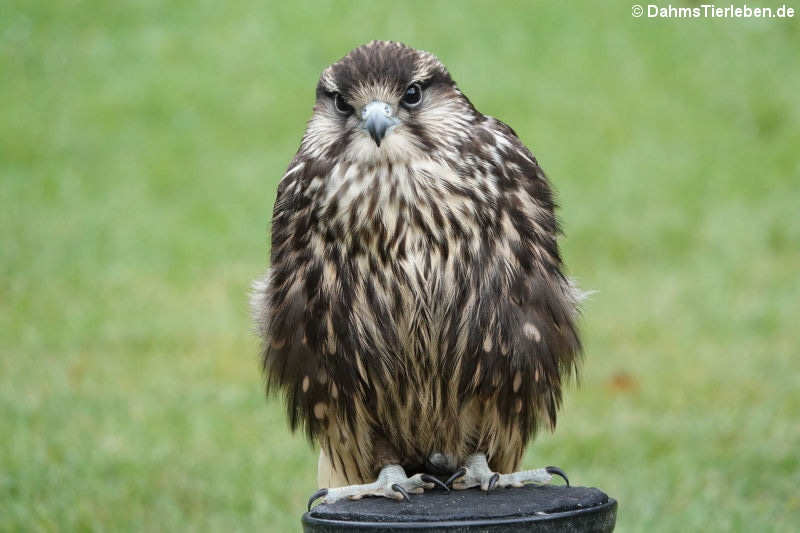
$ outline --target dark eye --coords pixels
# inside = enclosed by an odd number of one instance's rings
[[[404,105],[409,108],[415,107],[421,102],[422,94],[422,88],[418,83],[414,83],[407,88],[406,91],[401,100]]]
[[[350,115],[353,111],[353,107],[346,103],[343,97],[338,93],[334,93],[334,105],[337,111],[344,115]]]

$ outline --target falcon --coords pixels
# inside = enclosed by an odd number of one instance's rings
[[[518,471],[525,448],[542,425],[554,429],[564,382],[576,372],[581,350],[576,324],[582,294],[564,273],[557,240],[560,234],[551,187],[536,159],[508,125],[477,110],[434,55],[397,42],[374,41],[357,48],[323,71],[316,88],[316,102],[299,148],[278,186],[271,227],[271,265],[266,275],[255,283],[251,301],[263,347],[262,360],[268,389],[283,393],[292,430],[302,428],[319,447],[318,490],[308,503],[374,496],[402,499],[438,486],[457,489],[506,487],[549,482],[554,474],[568,478],[557,466]]]

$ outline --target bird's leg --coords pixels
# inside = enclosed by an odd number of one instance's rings
[[[381,470],[376,481],[367,484],[353,485],[319,490],[309,499],[308,506],[309,511],[315,499],[322,497],[322,502],[328,504],[344,498],[355,499],[360,499],[365,496],[380,496],[400,500],[410,501],[409,494],[421,494],[426,489],[431,489],[435,486],[439,486],[445,490],[449,490],[447,486],[436,478],[427,474],[416,474],[409,478],[401,465],[385,465]]]
[[[569,482],[567,476],[560,468],[551,466],[543,468],[516,472],[508,474],[500,474],[492,471],[489,467],[485,454],[480,453],[468,456],[463,466],[452,475],[446,484],[457,490],[467,489],[473,487],[480,486],[481,490],[488,491],[496,487],[521,487],[526,483],[537,483],[542,484],[547,483],[551,480],[553,475],[560,475],[569,487]]]

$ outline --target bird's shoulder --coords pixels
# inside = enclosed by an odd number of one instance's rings
[[[512,127],[496,117],[485,115],[476,123],[473,132],[473,136],[478,138],[483,143],[495,147],[500,156],[508,163],[523,164],[528,167],[535,167],[537,176],[541,171],[539,164],[531,149],[522,141],[517,133]]]

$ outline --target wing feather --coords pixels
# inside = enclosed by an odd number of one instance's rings
[[[564,273],[557,240],[560,233],[552,192],[544,173],[531,153],[521,142],[511,128],[493,119],[487,119],[483,130],[475,135],[483,158],[493,162],[490,166],[495,188],[499,191],[493,216],[493,224],[484,239],[480,253],[480,275],[473,275],[473,290],[477,292],[475,311],[463,327],[468,340],[461,359],[460,396],[465,397],[474,394],[495,404],[501,424],[514,427],[524,436],[522,444],[535,433],[540,419],[554,428],[564,380],[576,372],[581,349],[576,324],[580,294]]]
[[[310,239],[317,222],[311,180],[329,174],[331,165],[320,161],[305,160],[297,156],[280,182],[274,207],[271,232],[271,265],[265,277],[254,285],[252,304],[262,342],[262,362],[267,382],[267,391],[277,390],[284,393],[291,430],[303,427],[310,439],[324,431],[332,418],[330,410],[341,410],[335,418],[353,423],[354,413],[347,409],[347,403],[335,401],[341,395],[348,396],[362,391],[365,384],[352,369],[352,360],[341,356],[347,352],[349,337],[335,333],[353,331],[348,317],[340,315],[341,306],[331,306],[331,292],[322,290],[325,265],[324,258],[314,253]]]

